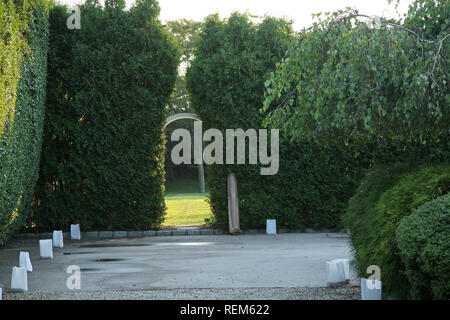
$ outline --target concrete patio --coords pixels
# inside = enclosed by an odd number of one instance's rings
[[[0,250],[0,282],[7,291],[9,287],[12,267],[18,265],[19,251],[29,251],[34,271],[28,274],[29,292],[67,292],[66,282],[69,276],[66,272],[68,266],[77,264],[81,269],[81,291],[128,290],[210,288],[272,288],[325,287],[327,282],[326,261],[337,258],[351,258],[347,235],[334,233],[298,234],[262,235],[248,235],[232,236],[228,235],[196,236],[150,237],[130,239],[118,239],[91,241],[66,241],[63,249],[54,248],[54,260],[43,260],[39,258],[39,249],[38,240],[15,240],[5,248]]]

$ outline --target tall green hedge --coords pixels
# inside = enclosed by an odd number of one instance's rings
[[[216,164],[208,166],[208,177],[207,182],[210,193],[210,203],[218,225],[226,230],[228,224],[226,176],[230,172],[235,172],[238,179],[240,221],[242,229],[263,228],[268,218],[275,218],[279,227],[291,229],[314,228],[337,228],[340,223],[340,216],[358,181],[361,158],[355,161],[354,152],[333,145],[327,149],[318,145],[292,143],[284,137],[280,137],[280,170],[275,176],[260,176],[260,165],[224,165]],[[266,17],[260,24],[252,23],[246,15],[234,14],[228,20],[222,20],[215,16],[210,16],[204,23],[192,62],[187,74],[187,82],[193,108],[203,121],[203,129],[216,128],[222,131],[225,138],[225,129],[263,129],[262,122],[264,115],[259,112],[264,100],[265,79],[285,54],[289,43],[293,37],[292,30],[286,21]]]
[[[400,257],[400,252],[396,237],[396,231],[403,218],[409,216],[413,210],[425,203],[450,192],[450,164],[425,165],[407,164],[380,165],[368,171],[367,175],[362,181],[354,196],[350,199],[348,208],[343,217],[345,226],[350,230],[350,238],[360,276],[367,276],[366,270],[369,265],[378,265],[381,270],[381,279],[383,283],[383,290],[398,297],[407,297],[411,290],[411,286],[406,277],[406,268]],[[424,224],[423,228],[431,227]],[[411,246],[417,245],[411,242]]]
[[[65,6],[56,6],[50,16],[50,41],[48,87],[48,101],[40,179],[38,183],[33,218],[38,230],[51,230],[55,228],[67,228],[70,223],[80,223],[83,230],[100,229],[146,229],[162,222],[165,207],[163,196],[164,172],[164,145],[163,136],[164,108],[167,104],[175,82],[180,52],[174,39],[158,20],[159,6],[155,0],[139,0],[128,10],[124,10],[125,2],[120,0],[111,0],[101,7],[97,1],[87,1],[81,8],[81,29],[70,30],[66,26],[67,15]]]
[[[44,104],[46,83],[48,39],[48,2],[44,0],[14,1],[5,0],[0,0],[0,174],[0,246],[11,236],[13,232],[23,227],[26,219],[30,213],[30,207],[35,186],[38,176],[45,108]]]

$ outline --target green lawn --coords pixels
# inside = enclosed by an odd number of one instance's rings
[[[207,193],[173,193],[165,195],[165,201],[167,209],[166,219],[162,226],[177,226],[200,225],[205,225],[205,218],[212,218],[212,215],[209,204],[205,201],[207,198]]]

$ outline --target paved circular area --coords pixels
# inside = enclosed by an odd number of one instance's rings
[[[89,241],[65,241],[64,248],[55,248],[53,260],[43,260],[39,258],[39,240],[15,240],[0,250],[0,285],[5,288],[5,299],[10,298],[87,299],[350,299],[359,297],[358,289],[350,286],[336,289],[325,288],[327,280],[326,261],[338,258],[352,258],[347,235],[334,233],[300,234],[263,235],[265,234],[232,236],[227,235],[154,237]],[[8,290],[12,268],[18,265],[19,251],[29,251],[34,271],[28,274],[28,282],[29,292],[25,294],[10,294]],[[81,272],[81,292],[70,290],[66,287],[69,266],[78,266]],[[352,278],[357,279],[353,271]]]

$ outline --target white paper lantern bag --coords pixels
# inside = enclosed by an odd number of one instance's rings
[[[62,231],[53,231],[53,247],[56,248],[63,248],[63,235]]]
[[[374,279],[369,279],[361,278],[361,300],[381,300],[382,294],[382,281],[381,281]]]
[[[12,271],[11,286],[11,290],[14,291],[24,292],[28,291],[28,286],[27,271],[25,267],[13,267]]]
[[[343,264],[345,279],[348,283],[350,280],[350,264],[349,259],[332,259],[334,260],[331,260],[339,263],[343,263]]]
[[[339,286],[345,284],[346,282],[345,278],[344,263],[340,261],[335,261],[331,260],[333,261],[327,261],[327,273],[328,277],[327,286]]]
[[[269,235],[276,235],[276,220],[274,219],[268,219],[266,222],[266,233]]]
[[[71,239],[74,240],[81,240],[80,224],[71,224]]]
[[[46,239],[48,240],[41,240],[39,241],[40,249],[40,257],[43,259],[53,259],[53,253],[52,240],[50,239]]]
[[[29,252],[20,252],[19,261],[19,266],[21,267],[25,267],[27,271],[28,272],[32,272],[33,270],[31,262],[29,255]]]

